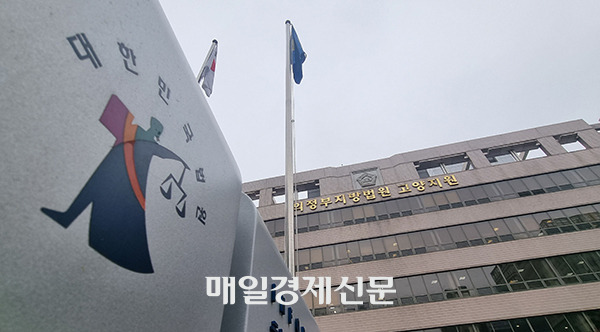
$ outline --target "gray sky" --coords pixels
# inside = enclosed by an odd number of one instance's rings
[[[213,95],[207,99],[235,157],[245,182],[284,174],[285,58],[285,20],[292,20],[308,58],[304,64],[304,80],[294,87],[296,122],[297,171],[350,164],[387,157],[399,153],[580,118],[594,124],[600,117],[600,1],[516,1],[383,0],[299,1],[273,0],[160,0],[194,73],[201,67],[213,39],[220,41]]]

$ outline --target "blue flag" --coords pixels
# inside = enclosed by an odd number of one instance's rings
[[[307,55],[303,50],[295,30],[292,25],[292,34],[290,44],[291,52],[291,62],[294,79],[295,83],[299,85],[303,77],[302,69],[302,65],[306,59]]]

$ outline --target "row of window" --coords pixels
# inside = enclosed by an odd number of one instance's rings
[[[486,184],[443,191],[435,193],[389,200],[372,204],[362,205],[296,216],[298,233],[362,223],[448,209],[487,203],[491,202],[560,191],[600,184],[600,164],[576,169],[567,170]],[[284,236],[284,218],[265,221],[266,226],[273,237]]]
[[[579,312],[522,318],[481,323],[452,326],[422,330],[414,330],[409,332],[566,332],[591,332],[600,331],[600,310]]]
[[[388,293],[378,299],[382,301],[391,301],[396,306],[450,300],[459,298],[480,296],[537,289],[600,281],[600,251],[581,253],[500,264],[397,278],[393,278],[395,294]],[[319,304],[319,300],[312,295],[307,295],[303,297],[315,316],[334,314],[387,307],[391,305],[371,304],[369,296],[370,287],[368,283],[353,284],[354,292],[343,289],[346,293],[346,301],[360,301],[364,304],[341,304],[340,293],[332,292],[332,304]]]
[[[374,238],[298,250],[298,270],[302,271],[340,265],[405,256],[472,246],[482,245],[548,235],[571,232],[596,228],[600,228],[600,204],[595,204],[497,219],[473,223]]]

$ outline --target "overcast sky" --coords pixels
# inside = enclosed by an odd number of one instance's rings
[[[268,0],[160,0],[191,67],[196,75],[203,62],[213,39],[220,41],[213,95],[207,99],[236,159],[244,182],[283,175],[285,150],[285,20],[292,20],[308,58],[304,64],[304,80],[294,87],[296,122],[297,171],[303,171],[330,166],[346,165],[390,156],[399,153],[576,119],[596,123],[600,117],[600,1],[523,1],[378,0],[302,1]]]

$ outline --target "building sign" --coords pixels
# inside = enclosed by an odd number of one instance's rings
[[[397,184],[362,190],[330,196],[305,200],[294,203],[294,210],[299,212],[323,210],[333,206],[333,208],[343,206],[359,203],[374,202],[385,200],[391,198],[400,198],[414,192],[425,192],[435,190],[433,187],[442,188],[453,187],[460,184],[454,175],[446,175],[446,176]]]

